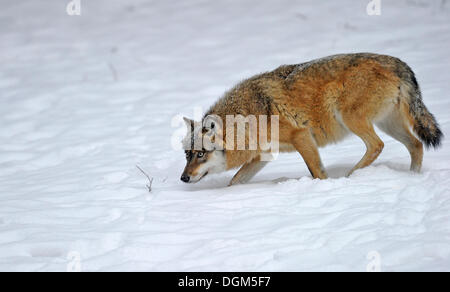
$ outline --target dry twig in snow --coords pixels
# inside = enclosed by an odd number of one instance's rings
[[[153,191],[152,190],[153,177],[152,179],[142,168],[137,165],[136,166],[140,171],[141,172],[148,178],[149,182],[149,183],[150,184],[146,185],[148,189],[149,192]]]

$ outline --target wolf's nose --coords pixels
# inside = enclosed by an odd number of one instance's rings
[[[186,183],[188,183],[190,181],[190,177],[186,175],[182,175],[181,178],[182,181]]]

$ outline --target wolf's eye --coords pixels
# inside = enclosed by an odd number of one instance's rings
[[[191,155],[189,151],[187,151],[185,152],[186,158],[189,158]]]
[[[198,152],[197,156],[199,157],[197,158],[201,158],[205,155],[204,154],[203,152]]]

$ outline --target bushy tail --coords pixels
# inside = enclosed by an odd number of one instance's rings
[[[406,64],[403,64],[407,67],[401,72],[403,73],[401,77],[406,86],[406,95],[408,98],[409,110],[414,120],[413,129],[420,139],[425,145],[428,148],[432,147],[437,149],[440,145],[443,138],[443,134],[435,118],[428,110],[422,100],[420,88],[413,72]]]
[[[426,107],[420,99],[418,99],[415,105],[412,106],[411,112],[415,120],[413,129],[417,134],[422,142],[424,143],[427,148],[431,147],[438,148],[441,144],[443,134],[434,116],[428,111]]]

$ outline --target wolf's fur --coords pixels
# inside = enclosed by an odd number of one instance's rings
[[[204,116],[215,115],[225,121],[227,115],[279,116],[279,140],[282,151],[297,151],[301,154],[314,178],[327,178],[326,172],[321,163],[318,148],[341,140],[350,133],[354,133],[366,143],[367,151],[363,158],[349,173],[371,164],[382,151],[384,144],[374,131],[373,124],[405,145],[411,154],[411,170],[420,172],[423,156],[423,145],[435,147],[439,146],[443,135],[435,119],[423,103],[418,83],[411,68],[399,59],[389,56],[366,53],[337,55],[297,65],[284,65],[272,71],[255,76],[242,82],[227,92]],[[261,150],[223,150],[220,156],[215,156],[225,158],[219,163],[226,163],[221,168],[216,165],[215,169],[225,170],[243,166],[233,179],[231,184],[246,182],[266,164],[260,161]],[[188,161],[184,174],[189,175],[195,174],[201,165]],[[197,178],[211,172],[203,169],[201,174],[192,175]],[[192,141],[201,131],[185,139]],[[225,140],[227,134],[225,130],[222,134]],[[418,137],[412,133],[411,128]]]

